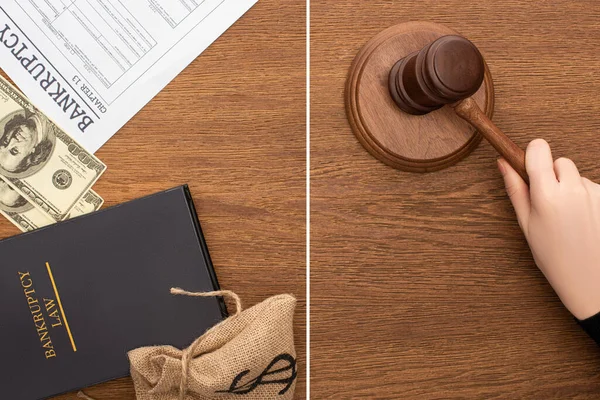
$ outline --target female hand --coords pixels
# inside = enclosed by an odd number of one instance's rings
[[[554,162],[548,142],[537,138],[528,145],[526,153],[526,168],[530,181],[529,187],[512,167],[503,159],[498,160],[498,166],[504,178],[507,192],[514,207],[519,224],[528,242],[536,263],[569,311],[579,320],[588,318],[600,312],[600,186],[581,176],[575,164],[570,159],[560,158]]]

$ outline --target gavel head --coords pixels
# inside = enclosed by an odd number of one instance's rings
[[[425,114],[440,108],[445,105],[462,100],[476,93],[484,80],[485,68],[483,57],[475,45],[465,38],[455,35],[448,35],[441,37],[418,51],[408,55],[396,63],[389,74],[389,89],[394,102],[404,111],[410,114],[417,115]]]

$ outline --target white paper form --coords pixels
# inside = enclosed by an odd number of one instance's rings
[[[95,152],[180,72],[248,10],[255,4],[258,0],[1,0],[0,5],[0,65],[36,106],[90,151]]]

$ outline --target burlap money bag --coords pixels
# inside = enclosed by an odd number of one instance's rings
[[[206,332],[186,349],[180,350],[170,346],[145,347],[128,352],[137,400],[181,400],[228,399],[250,400],[257,399],[292,399],[297,376],[296,357],[293,336],[293,318],[296,301],[292,295],[280,295],[272,297],[242,312],[241,303],[238,296],[229,291],[202,293],[192,293],[177,289],[171,289],[172,294],[204,297],[222,296],[236,302],[236,310],[234,314]]]

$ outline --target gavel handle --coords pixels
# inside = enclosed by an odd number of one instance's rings
[[[475,101],[475,100],[469,97],[452,105],[457,115],[475,127],[483,136],[497,151],[519,174],[528,184],[529,181],[525,166],[525,152],[509,138],[484,114]]]

